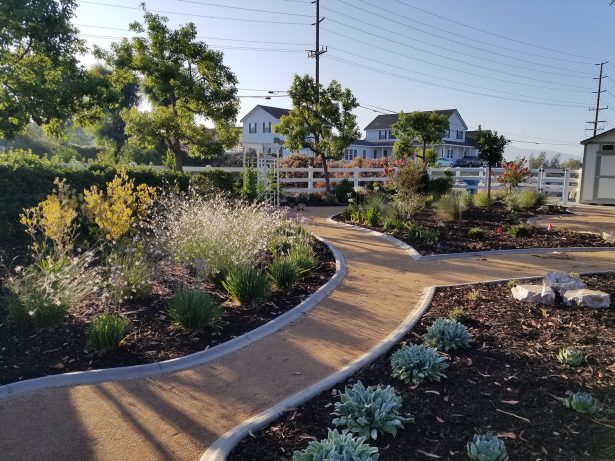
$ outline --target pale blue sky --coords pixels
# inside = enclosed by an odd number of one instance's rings
[[[406,111],[457,108],[470,128],[482,127],[498,130],[514,141],[516,147],[580,154],[579,140],[589,136],[585,122],[594,118],[588,109],[595,106],[596,62],[610,60],[604,70],[612,77],[604,80],[603,106],[610,106],[601,116],[606,129],[615,128],[615,6],[609,7],[608,0],[471,0],[462,2],[449,0],[321,0],[322,31],[321,43],[330,49],[321,61],[321,81],[326,84],[334,78],[351,89],[361,104]],[[146,2],[149,10],[165,11],[172,27],[191,21],[197,25],[199,37],[215,48],[224,48],[225,62],[238,76],[240,95],[263,95],[259,90],[287,90],[294,74],[314,71],[314,61],[307,58],[306,50],[314,47],[314,5],[305,0],[270,0],[257,2],[246,0],[151,0]],[[132,35],[125,30],[129,22],[140,18],[139,0],[81,0],[75,21],[88,43],[106,47],[118,37]],[[287,96],[269,100],[242,98],[241,117],[256,104],[291,107]],[[359,107],[357,113],[361,129],[378,113]],[[531,144],[517,141],[531,141],[545,144]]]

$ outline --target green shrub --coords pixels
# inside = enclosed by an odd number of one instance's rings
[[[530,237],[533,232],[533,227],[530,225],[524,224],[512,225],[508,230],[509,235],[516,238],[521,237]]]
[[[514,280],[509,280],[506,285],[507,287],[507,288],[511,289],[519,285],[519,281],[512,279]]]
[[[522,191],[514,191],[507,194],[504,198],[504,202],[508,210],[517,211],[531,210],[540,207],[546,203],[546,195],[534,189],[526,189]]]
[[[336,429],[332,430],[329,428],[327,438],[320,441],[313,441],[309,442],[307,448],[301,451],[294,451],[292,461],[378,461],[379,457],[377,448],[372,447],[365,443],[366,437],[355,437],[350,433],[340,432]]]
[[[463,309],[459,307],[457,307],[453,309],[449,315],[450,319],[460,323],[464,324],[468,323],[471,319],[471,316]]]
[[[293,262],[293,263],[299,270],[301,274],[306,274],[312,271],[316,267],[317,261],[314,251],[310,245],[306,244],[298,244],[293,247],[287,256],[287,259]]]
[[[194,188],[199,194],[210,194],[225,193],[232,197],[237,197],[239,194],[239,182],[235,175],[232,173],[217,169],[213,169],[205,171],[190,174],[190,186]]]
[[[277,256],[286,255],[292,250],[294,243],[294,239],[287,235],[278,235],[273,237],[270,241],[268,245],[268,249],[272,254]]]
[[[343,180],[335,185],[333,192],[336,198],[337,203],[343,204],[348,202],[349,193],[352,197],[354,189],[353,183],[347,179],[343,179]]]
[[[374,205],[370,205],[366,207],[364,215],[365,224],[370,226],[375,227],[379,226],[381,217],[380,208]]]
[[[102,352],[113,350],[119,347],[126,334],[128,327],[128,321],[120,315],[111,313],[99,315],[90,325],[89,334],[89,344],[96,350]]]
[[[267,272],[267,274],[273,285],[279,290],[288,290],[299,280],[302,271],[292,258],[284,257],[280,257],[273,260],[269,266]]]
[[[445,221],[458,221],[469,206],[470,200],[470,195],[465,192],[452,192],[442,197],[435,205],[438,217]]]
[[[429,188],[429,176],[426,168],[423,162],[409,160],[405,162],[392,176],[390,179],[390,187],[396,191],[398,195],[405,196],[417,194],[427,193]]]
[[[119,302],[128,299],[147,299],[151,294],[155,269],[153,264],[148,258],[142,248],[124,244],[119,244],[110,254],[106,260],[106,264],[108,272],[109,289],[114,299]]]
[[[405,218],[411,217],[415,215],[425,208],[426,204],[426,200],[425,196],[418,194],[408,194],[402,195],[398,194],[394,197],[398,208],[402,211],[403,215],[402,217]]]
[[[564,405],[574,410],[579,413],[584,414],[591,415],[595,414],[600,410],[598,401],[589,394],[585,392],[576,392],[567,398],[563,400]]]
[[[393,217],[387,216],[386,216],[383,221],[383,228],[386,230],[393,230],[402,231],[404,228],[405,222],[401,219]]]
[[[247,266],[240,265],[231,269],[222,284],[223,287],[231,299],[245,306],[251,306],[255,304],[267,295],[267,278],[257,269]]]
[[[245,200],[249,202],[253,202],[257,199],[258,195],[258,177],[257,173],[254,169],[250,168],[246,168],[243,170],[242,181],[241,197]]]
[[[486,233],[484,229],[477,227],[473,227],[468,230],[468,237],[472,239],[480,239],[485,237]]]
[[[509,457],[504,442],[491,433],[485,434],[475,434],[472,441],[467,444],[467,454],[470,461],[508,461]]]
[[[436,349],[428,347],[424,345],[413,345],[409,346],[404,346],[392,354],[391,358],[392,376],[398,378],[407,384],[411,384],[417,385],[424,381],[440,381],[440,379],[446,377],[443,372],[448,366],[444,358],[438,353]]]
[[[464,325],[454,320],[449,319],[437,318],[434,322],[427,330],[426,334],[423,336],[426,344],[437,349],[446,351],[453,350],[460,348],[467,348],[473,340],[472,336]]]
[[[199,331],[212,325],[220,319],[221,311],[218,305],[214,299],[200,290],[183,288],[178,291],[169,303],[169,313],[173,321],[187,329],[195,331]]]
[[[436,198],[447,194],[451,191],[453,184],[454,180],[451,171],[444,171],[443,175],[437,178],[431,179],[429,182],[429,190]]]
[[[494,201],[493,191],[490,199],[486,191],[479,191],[471,196],[472,204],[476,207],[481,208],[485,208],[490,206]]]
[[[333,415],[337,416],[332,422],[334,426],[339,426],[368,439],[377,439],[379,434],[389,434],[396,436],[398,429],[404,429],[403,423],[413,421],[413,419],[401,416],[402,400],[391,386],[384,387],[366,388],[360,381],[351,387],[347,387],[344,392],[340,394],[340,401],[335,403]]]
[[[404,231],[411,237],[417,238],[429,244],[434,244],[438,241],[439,237],[439,231],[425,228],[415,223],[411,222],[405,222],[404,225]]]

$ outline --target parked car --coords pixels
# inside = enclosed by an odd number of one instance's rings
[[[453,162],[451,159],[444,157],[439,157],[441,158],[437,159],[435,163],[436,167],[441,168],[445,168],[453,166]]]
[[[466,167],[466,168],[470,167],[474,168],[476,167],[480,167],[484,166],[484,162],[477,157],[475,156],[466,156],[464,157],[459,159],[454,162],[453,166],[456,167]]]

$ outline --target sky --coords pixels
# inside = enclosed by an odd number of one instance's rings
[[[320,80],[325,85],[334,79],[351,89],[361,105],[356,111],[361,130],[379,113],[457,108],[470,129],[481,128],[495,130],[512,140],[511,146],[576,155],[583,153],[579,141],[592,135],[586,122],[594,119],[599,61],[606,61],[601,107],[610,107],[600,113],[601,127],[607,130],[615,127],[615,6],[609,6],[609,0],[465,0],[321,0],[321,44],[328,49],[321,59]],[[147,0],[146,8],[169,18],[170,28],[191,22],[196,24],[199,38],[224,53],[224,61],[238,77],[241,105],[240,118],[258,104],[290,108],[292,101],[285,95],[295,74],[314,73],[314,59],[309,59],[307,50],[314,49],[315,31],[315,6],[308,0]],[[88,44],[105,48],[122,37],[135,35],[127,30],[129,22],[141,19],[140,0],[79,0],[75,23]],[[270,91],[277,91],[270,100],[252,97],[266,95]],[[82,61],[88,65],[94,63],[92,56],[85,56]]]

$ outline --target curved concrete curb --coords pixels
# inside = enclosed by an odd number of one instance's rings
[[[404,250],[416,261],[442,260],[472,258],[476,257],[483,258],[494,256],[519,255],[524,255],[554,253],[589,252],[596,252],[611,251],[615,250],[615,246],[595,247],[570,247],[514,249],[492,250],[473,252],[454,253],[430,255],[422,255],[418,251],[408,244],[390,235],[377,231],[359,226],[337,221],[332,218],[339,215],[334,215],[328,218],[328,222],[337,225],[347,227],[379,237],[395,245]]]
[[[417,323],[429,307],[436,287],[429,287],[424,290],[422,298],[417,305],[398,327],[372,349],[342,369],[320,381],[280,402],[262,413],[248,420],[232,429],[216,440],[201,456],[200,461],[224,461],[233,448],[250,433],[258,430],[278,418],[289,408],[298,406],[346,379],[384,354],[399,342]]]
[[[436,289],[441,288],[456,287],[505,282],[511,280],[530,280],[543,277],[541,276],[524,276],[524,277],[497,279],[481,282],[470,282],[447,285],[435,285],[425,288],[421,299],[416,307],[396,329],[371,350],[339,371],[282,401],[230,430],[216,440],[201,456],[200,461],[224,461],[238,443],[246,437],[278,419],[290,408],[295,408],[308,401],[346,379],[370,364],[383,355],[403,339],[406,334],[413,329],[416,324],[430,307]],[[613,270],[584,272],[580,275],[609,273]]]
[[[150,364],[75,372],[58,375],[53,375],[7,384],[0,386],[0,400],[22,394],[48,388],[93,384],[105,381],[130,379],[154,376],[183,370],[213,361],[249,345],[277,331],[298,319],[313,309],[340,284],[346,274],[347,268],[344,258],[340,251],[327,241],[319,236],[313,235],[320,241],[326,244],[333,254],[336,262],[336,271],[332,278],[304,301],[290,310],[265,324],[249,332],[221,344],[205,350],[179,358]]]

